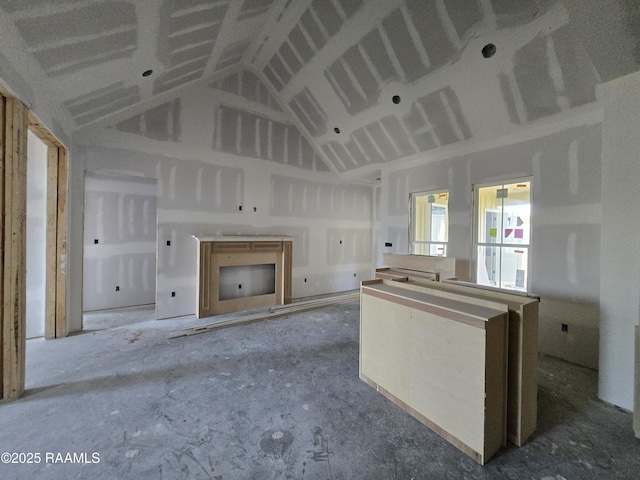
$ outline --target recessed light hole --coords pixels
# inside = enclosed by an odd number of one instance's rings
[[[484,58],[489,58],[493,56],[496,52],[496,47],[493,43],[489,43],[482,48],[482,54]]]
[[[401,97],[398,95],[394,95],[392,98],[392,102],[395,104],[399,104],[401,101]]]
[[[142,74],[143,77],[147,77],[151,75],[152,75],[153,71],[154,70],[149,69],[149,70],[144,71]]]
[[[337,126],[336,128],[335,126],[334,131],[336,134],[340,134],[340,130]]]

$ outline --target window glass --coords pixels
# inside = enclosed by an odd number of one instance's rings
[[[476,187],[475,191],[477,208],[476,223],[476,283],[527,291],[529,280],[529,255],[531,232],[531,182],[528,180]]]
[[[424,255],[439,256],[446,256],[447,252],[448,232],[448,192],[421,192],[411,194],[411,210],[410,241],[411,253]]]

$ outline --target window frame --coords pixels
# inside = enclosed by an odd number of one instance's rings
[[[416,254],[416,245],[427,245],[430,252],[432,245],[444,245],[444,254],[428,255],[446,257],[448,253],[449,235],[449,204],[450,194],[448,189],[438,189],[434,190],[418,191],[409,193],[409,224],[408,247],[409,253]],[[434,241],[430,240],[422,241],[415,240],[415,230],[417,223],[416,217],[417,213],[416,200],[417,197],[427,196],[431,195],[436,196],[443,194],[447,194],[447,202],[444,206],[445,210],[446,226],[446,230],[445,234],[446,240],[442,241]],[[431,223],[433,220],[432,210],[429,216]],[[429,232],[431,234],[431,224]],[[436,204],[437,202],[432,202]]]
[[[523,176],[521,177],[496,179],[496,180],[482,183],[472,184],[472,198],[473,202],[472,209],[472,239],[471,244],[472,274],[472,278],[475,283],[480,284],[478,280],[478,251],[479,247],[515,248],[527,248],[527,257],[525,283],[526,288],[508,287],[502,287],[499,285],[488,285],[503,289],[531,294],[533,238],[534,224],[534,189],[533,176]],[[480,216],[479,208],[480,200],[479,196],[481,188],[494,187],[498,187],[503,188],[507,185],[511,185],[525,182],[529,184],[529,232],[527,244],[505,242],[502,234],[500,243],[479,242]],[[505,227],[501,227],[503,231]]]

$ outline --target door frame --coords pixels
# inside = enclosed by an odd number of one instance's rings
[[[27,142],[28,131],[31,130],[48,145],[47,192],[46,310],[45,333],[46,339],[67,336],[66,314],[67,310],[66,259],[67,227],[68,151],[38,120],[20,100],[11,95],[10,91],[0,84],[0,221],[2,225],[0,240],[0,402],[15,400],[21,396],[25,387],[26,339],[26,202]]]
[[[50,339],[66,337],[66,272],[67,200],[68,176],[68,155],[67,150],[37,119],[31,110],[28,115],[28,123],[29,129],[48,146],[47,173],[47,187],[46,278],[45,320],[45,338]]]

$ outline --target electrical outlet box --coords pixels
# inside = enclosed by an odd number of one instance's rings
[[[562,332],[568,332],[568,325],[563,323],[562,322],[561,327]]]

